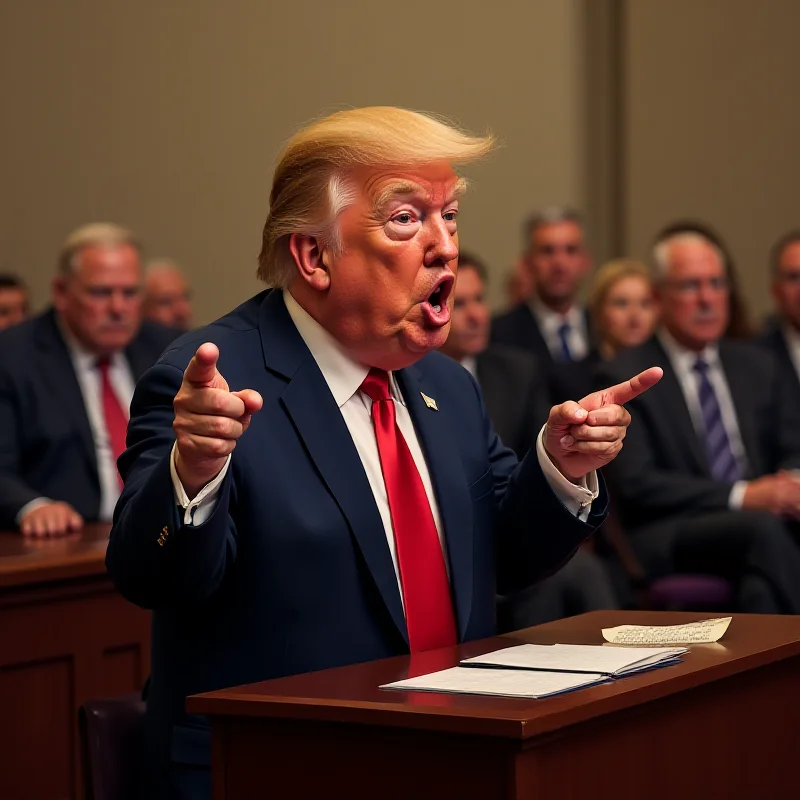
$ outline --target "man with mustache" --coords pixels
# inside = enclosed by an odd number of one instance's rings
[[[472,136],[431,117],[393,107],[342,110],[303,129],[289,141],[275,169],[258,273],[273,290],[256,296],[215,323],[185,336],[139,381],[126,452],[120,462],[126,483],[110,538],[106,564],[116,585],[129,600],[154,610],[151,680],[147,706],[148,798],[209,798],[210,737],[206,720],[184,714],[186,694],[447,646],[493,634],[495,594],[534,582],[564,563],[604,517],[603,485],[594,471],[619,452],[629,418],[622,404],[660,379],[660,370],[650,370],[606,391],[555,407],[522,463],[496,436],[474,379],[463,367],[437,351],[448,337],[458,253],[457,217],[465,186],[452,167],[477,160],[492,147],[492,138]]]
[[[642,364],[657,364],[665,370],[663,380],[652,391],[630,402],[633,423],[624,450],[608,471],[614,499],[619,501],[619,515],[633,546],[653,577],[676,571],[720,574],[736,583],[739,611],[800,613],[800,552],[791,537],[790,528],[800,516],[800,483],[791,471],[800,467],[800,413],[776,360],[755,345],[722,339],[729,315],[729,287],[724,256],[712,242],[697,233],[676,233],[655,242],[653,262],[662,326],[651,341],[623,353],[599,369],[598,385]]]
[[[85,521],[110,520],[122,486],[115,461],[124,448],[129,406],[136,379],[153,364],[177,332],[149,323],[141,324],[141,281],[140,248],[130,232],[116,225],[97,223],[80,228],[69,235],[60,252],[58,272],[52,283],[53,307],[42,314],[0,333],[0,528],[19,528],[23,534],[37,537],[58,536],[79,529]]]

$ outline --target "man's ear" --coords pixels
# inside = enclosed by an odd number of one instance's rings
[[[54,277],[51,284],[52,298],[55,309],[59,311],[63,310],[66,300],[67,282],[65,277],[59,274]]]
[[[309,235],[295,233],[290,235],[289,244],[289,249],[298,270],[300,277],[314,289],[318,291],[326,291],[330,286],[329,253],[326,249],[322,249],[317,238]]]

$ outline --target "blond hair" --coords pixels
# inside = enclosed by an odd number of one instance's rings
[[[589,294],[587,304],[594,326],[599,329],[600,317],[604,305],[611,289],[621,280],[628,277],[638,277],[644,280],[650,287],[653,283],[651,273],[647,266],[643,263],[633,259],[623,258],[610,261],[603,265],[595,272]]]
[[[294,233],[318,237],[321,245],[341,249],[334,224],[342,210],[355,199],[355,191],[348,180],[350,171],[363,166],[413,167],[440,162],[463,164],[477,160],[490,151],[494,144],[494,136],[472,136],[452,124],[429,115],[393,107],[367,107],[337,112],[305,127],[290,140],[280,156],[273,178],[269,213],[264,228],[257,276],[269,285],[284,288],[294,274],[294,264],[288,246],[289,236]]]
[[[59,252],[58,263],[59,272],[63,275],[72,275],[77,265],[77,256],[85,249],[89,247],[115,248],[125,245],[131,245],[141,254],[141,247],[131,231],[121,226],[111,223],[90,223],[76,229],[67,236]]]

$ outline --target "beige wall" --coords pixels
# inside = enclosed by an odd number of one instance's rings
[[[624,137],[623,214],[627,243],[632,252],[642,255],[655,230],[677,216],[698,216],[714,224],[728,241],[743,277],[746,296],[756,319],[769,307],[766,259],[770,244],[785,230],[800,225],[800,105],[796,101],[798,80],[797,33],[800,28],[800,3],[793,0],[627,0],[624,12],[627,22],[625,34]]]
[[[23,273],[33,288],[37,305],[45,303],[56,250],[68,230],[91,219],[107,219],[131,225],[141,236],[151,255],[171,255],[186,265],[195,284],[199,321],[207,321],[250,295],[259,286],[253,279],[274,156],[292,128],[323,111],[348,105],[398,104],[447,114],[476,130],[493,129],[505,143],[491,161],[468,172],[475,182],[462,216],[462,244],[484,255],[499,276],[518,253],[520,221],[530,208],[555,201],[581,205],[584,199],[579,44],[579,0],[522,0],[489,6],[482,0],[465,0],[458,4],[411,0],[401,3],[215,1],[38,0],[0,5],[0,96],[2,100],[0,206],[0,262]],[[493,298],[502,296],[500,277],[494,281]]]

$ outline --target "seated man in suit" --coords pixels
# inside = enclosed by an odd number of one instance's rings
[[[184,714],[186,694],[449,645],[494,633],[495,589],[514,590],[560,567],[604,517],[604,490],[594,470],[618,453],[629,419],[621,404],[659,379],[655,369],[586,400],[553,408],[535,446],[521,463],[501,444],[485,411],[477,384],[467,371],[437,350],[448,336],[458,252],[457,216],[464,185],[450,165],[472,162],[491,149],[490,137],[474,137],[425,115],[393,108],[367,108],[336,112],[292,137],[276,166],[258,273],[273,290],[256,296],[215,323],[184,337],[140,380],[134,397],[127,449],[120,462],[125,482],[109,544],[106,563],[117,588],[131,601],[154,610],[147,738],[149,797],[207,798],[210,743],[206,721]]]
[[[662,327],[654,338],[639,347],[624,351],[598,369],[598,384],[641,364],[658,363],[664,370],[664,378],[655,389],[629,404],[634,423],[624,449],[609,471],[619,503],[621,523],[630,532],[632,545],[653,576],[675,571],[719,573],[739,585],[739,609],[754,612],[800,612],[800,554],[787,526],[800,516],[800,483],[789,471],[800,467],[800,417],[776,361],[756,345],[722,339],[728,317],[728,287],[725,262],[719,249],[699,233],[672,234],[656,243],[653,254],[657,297],[661,310]]]
[[[772,294],[775,301],[778,314],[777,324],[761,338],[760,342],[771,350],[779,362],[784,367],[787,380],[800,403],[800,230],[795,230],[786,234],[773,246],[770,258],[772,277]]]
[[[516,451],[519,458],[524,458],[550,413],[545,382],[534,356],[519,349],[489,343],[490,312],[484,293],[487,271],[481,260],[461,250],[458,259],[458,273],[449,335],[441,350],[466,368],[479,383],[489,417],[502,441]],[[558,572],[538,584],[498,599],[498,627],[500,631],[515,630],[591,610],[617,608],[618,604],[612,584],[603,563],[590,549],[581,548]]]
[[[534,354],[549,376],[558,374],[561,364],[569,365],[586,357],[593,345],[587,312],[577,301],[580,286],[591,265],[591,259],[586,246],[582,220],[576,212],[566,209],[553,208],[533,216],[525,225],[525,251],[522,262],[533,280],[534,294],[530,300],[495,318],[492,325],[492,342],[521,348]],[[553,379],[551,387],[551,400],[558,403],[567,398],[558,395],[562,382]]]
[[[140,322],[141,285],[140,250],[130,232],[112,224],[90,224],[69,235],[59,257],[59,270],[53,282],[53,309],[0,333],[0,528],[18,527],[25,535],[57,536],[79,528],[84,521],[110,520],[121,488],[115,460],[124,449],[129,405],[136,380],[157,358],[175,336],[175,331]]]
[[[22,280],[14,274],[0,274],[0,330],[22,322],[27,317],[29,304],[27,288]]]
[[[176,263],[170,259],[160,258],[149,261],[145,271],[145,277],[143,310],[144,318],[168,327],[187,332],[192,326],[192,303],[190,287],[184,275]]]

